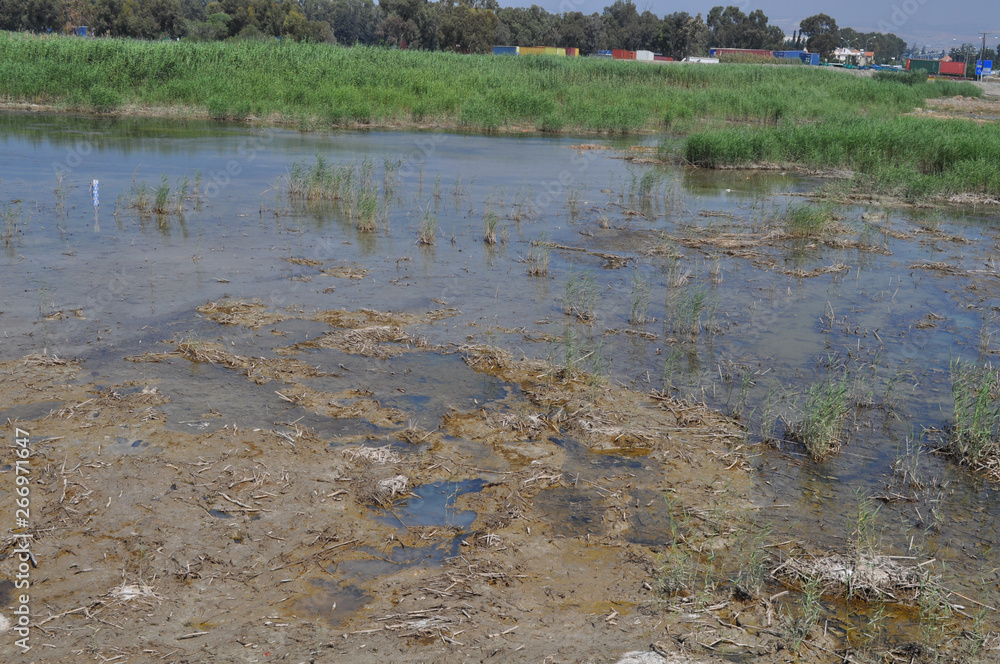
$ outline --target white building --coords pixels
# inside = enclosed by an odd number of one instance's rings
[[[862,51],[850,48],[836,48],[833,53],[834,59],[844,64],[848,64],[858,66],[867,66],[874,61],[874,52],[870,51]]]

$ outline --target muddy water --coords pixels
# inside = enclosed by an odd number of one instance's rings
[[[382,405],[399,409],[415,424],[431,430],[450,409],[466,410],[510,396],[518,387],[472,372],[450,351],[463,344],[484,343],[593,370],[640,389],[668,389],[744,418],[758,473],[754,500],[778,537],[817,551],[846,548],[857,520],[859,495],[906,494],[907,501],[880,504],[883,550],[946,562],[949,587],[982,593],[996,587],[999,498],[994,487],[932,453],[951,417],[949,363],[956,358],[986,362],[1000,349],[996,217],[977,209],[930,212],[843,205],[836,212],[852,247],[800,240],[735,252],[701,240],[727,233],[755,233],[823,182],[777,173],[714,173],[681,171],[644,163],[629,143],[567,137],[492,137],[431,133],[349,132],[330,134],[237,128],[210,124],[9,115],[0,118],[0,233],[9,228],[0,258],[2,359],[43,351],[83,360],[90,383],[156,382],[172,401],[162,407],[174,428],[269,427],[276,421],[297,422],[325,436],[376,435],[380,430],[365,420],[331,420],[290,403],[275,403],[273,386],[256,384],[219,366],[181,362],[128,364],[123,357],[164,350],[167,338],[217,341],[236,354],[265,357],[320,334],[325,326],[299,319],[265,326],[257,332],[219,325],[195,313],[196,306],[225,297],[259,300],[273,310],[373,309],[419,313],[449,308],[450,315],[421,326],[418,334],[437,349],[383,360],[334,351],[298,355],[328,374],[312,379],[314,389],[331,392],[362,384]],[[807,386],[829,374],[831,367],[844,367],[858,394],[870,394],[870,407],[852,409],[844,452],[818,464],[794,443],[760,444],[761,425],[796,423]],[[283,180],[296,161],[312,164],[317,154],[333,165],[370,159],[377,179],[393,161],[390,194],[382,183],[378,231],[361,234],[341,205],[290,200]],[[544,493],[539,499],[559,534],[578,537],[599,530],[598,493],[577,487]],[[469,514],[448,502],[461,489],[436,485],[409,507],[422,523],[465,527]],[[174,192],[184,177],[199,193],[163,215],[132,208],[134,185],[158,186],[164,176]],[[607,473],[644,472],[641,461],[596,455],[566,439],[567,465],[589,480]],[[334,600],[345,609],[365,601],[356,587],[320,583],[301,610],[321,617]],[[913,490],[890,487],[892,464],[903,457],[922,482]],[[654,542],[667,517],[653,508],[635,535],[639,542]],[[549,242],[547,275],[527,274],[539,241]],[[428,214],[435,219],[434,244],[417,244],[419,226]],[[497,245],[483,242],[486,210],[498,215]],[[59,404],[46,403],[8,413],[28,420]],[[142,443],[123,437],[118,454],[142,454]],[[352,580],[379,570],[362,566],[340,572]],[[815,277],[802,274],[839,263],[845,268]],[[99,179],[100,206],[94,207],[89,184]],[[915,265],[949,265],[950,272]]]

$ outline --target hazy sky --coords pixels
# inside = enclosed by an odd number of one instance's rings
[[[787,0],[688,0],[667,3],[660,1],[634,0],[640,12],[648,9],[659,16],[677,11],[706,14],[713,6],[734,4],[746,13],[758,8],[764,11],[771,23],[780,27],[788,34],[797,29],[800,19],[822,12],[832,16],[841,27],[851,27],[861,31],[893,32],[910,43],[939,47],[950,43],[952,39],[977,43],[981,41],[983,31],[992,32],[987,37],[987,44],[995,47],[1000,40],[1000,13],[994,3],[977,0],[845,0],[835,3],[812,4]],[[587,13],[600,12],[615,0],[499,0],[502,6],[528,6],[536,4],[551,12],[580,11]]]

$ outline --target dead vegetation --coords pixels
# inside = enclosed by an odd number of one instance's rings
[[[476,370],[500,377],[505,381],[518,384],[536,412],[518,413],[496,412],[484,409],[471,413],[450,415],[445,423],[453,427],[471,417],[479,419],[492,436],[501,431],[507,439],[567,434],[583,442],[594,451],[649,451],[672,444],[671,434],[682,430],[689,436],[710,436],[722,440],[739,438],[741,434],[735,424],[701,406],[692,405],[658,395],[646,395],[594,380],[593,376],[582,371],[553,366],[542,361],[529,359],[515,360],[508,352],[486,346],[468,346],[461,349],[465,361]],[[469,429],[456,428],[468,436]]]
[[[289,348],[278,350],[283,353],[294,352],[304,348],[333,348],[348,354],[385,359],[418,349],[428,348],[427,343],[408,334],[403,328],[391,325],[377,325],[373,326],[344,329],[325,334],[318,338],[296,344]]]
[[[907,557],[893,557],[868,553],[852,556],[836,554],[816,557],[790,557],[772,572],[775,577],[785,579],[797,584],[814,579],[820,581],[824,594],[840,597],[855,597],[866,600],[887,600],[893,602],[915,604],[920,598],[921,592],[929,591],[933,582],[923,564],[903,564],[914,559]]]
[[[200,305],[196,310],[219,324],[230,325],[241,325],[255,330],[264,325],[269,325],[294,317],[290,314],[282,314],[271,311],[262,303],[237,300],[221,300]]]
[[[169,353],[150,353],[128,358],[135,362],[158,362],[176,355],[192,362],[217,365],[243,373],[247,378],[260,385],[276,380],[287,382],[293,382],[301,379],[322,377],[330,374],[297,359],[279,357],[273,358],[241,356],[227,351],[223,345],[215,342],[191,340],[183,340],[174,343],[175,349]]]

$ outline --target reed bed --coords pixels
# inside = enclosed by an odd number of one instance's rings
[[[970,193],[994,197],[1000,194],[1000,163],[995,158],[1000,152],[1000,132],[995,125],[980,125],[963,120],[948,120],[903,116],[880,119],[857,116],[840,116],[816,123],[783,123],[775,127],[750,127],[710,130],[690,135],[685,150],[685,158],[694,164],[710,167],[751,167],[763,165],[800,165],[822,170],[845,169],[853,172],[853,186],[870,193],[912,199]],[[909,86],[884,83],[902,89],[913,89]]]
[[[810,67],[767,67],[735,64],[718,67],[681,64],[662,66],[592,59],[508,58],[285,42],[150,42],[122,39],[92,39],[0,33],[0,68],[4,96],[11,101],[61,105],[69,109],[104,112],[137,107],[165,108],[229,119],[290,120],[321,125],[443,123],[485,130],[527,125],[546,130],[641,131],[711,120],[775,123],[785,119],[816,120],[864,109],[871,118],[894,115],[922,105],[925,98],[955,92],[943,84],[898,85]]]

